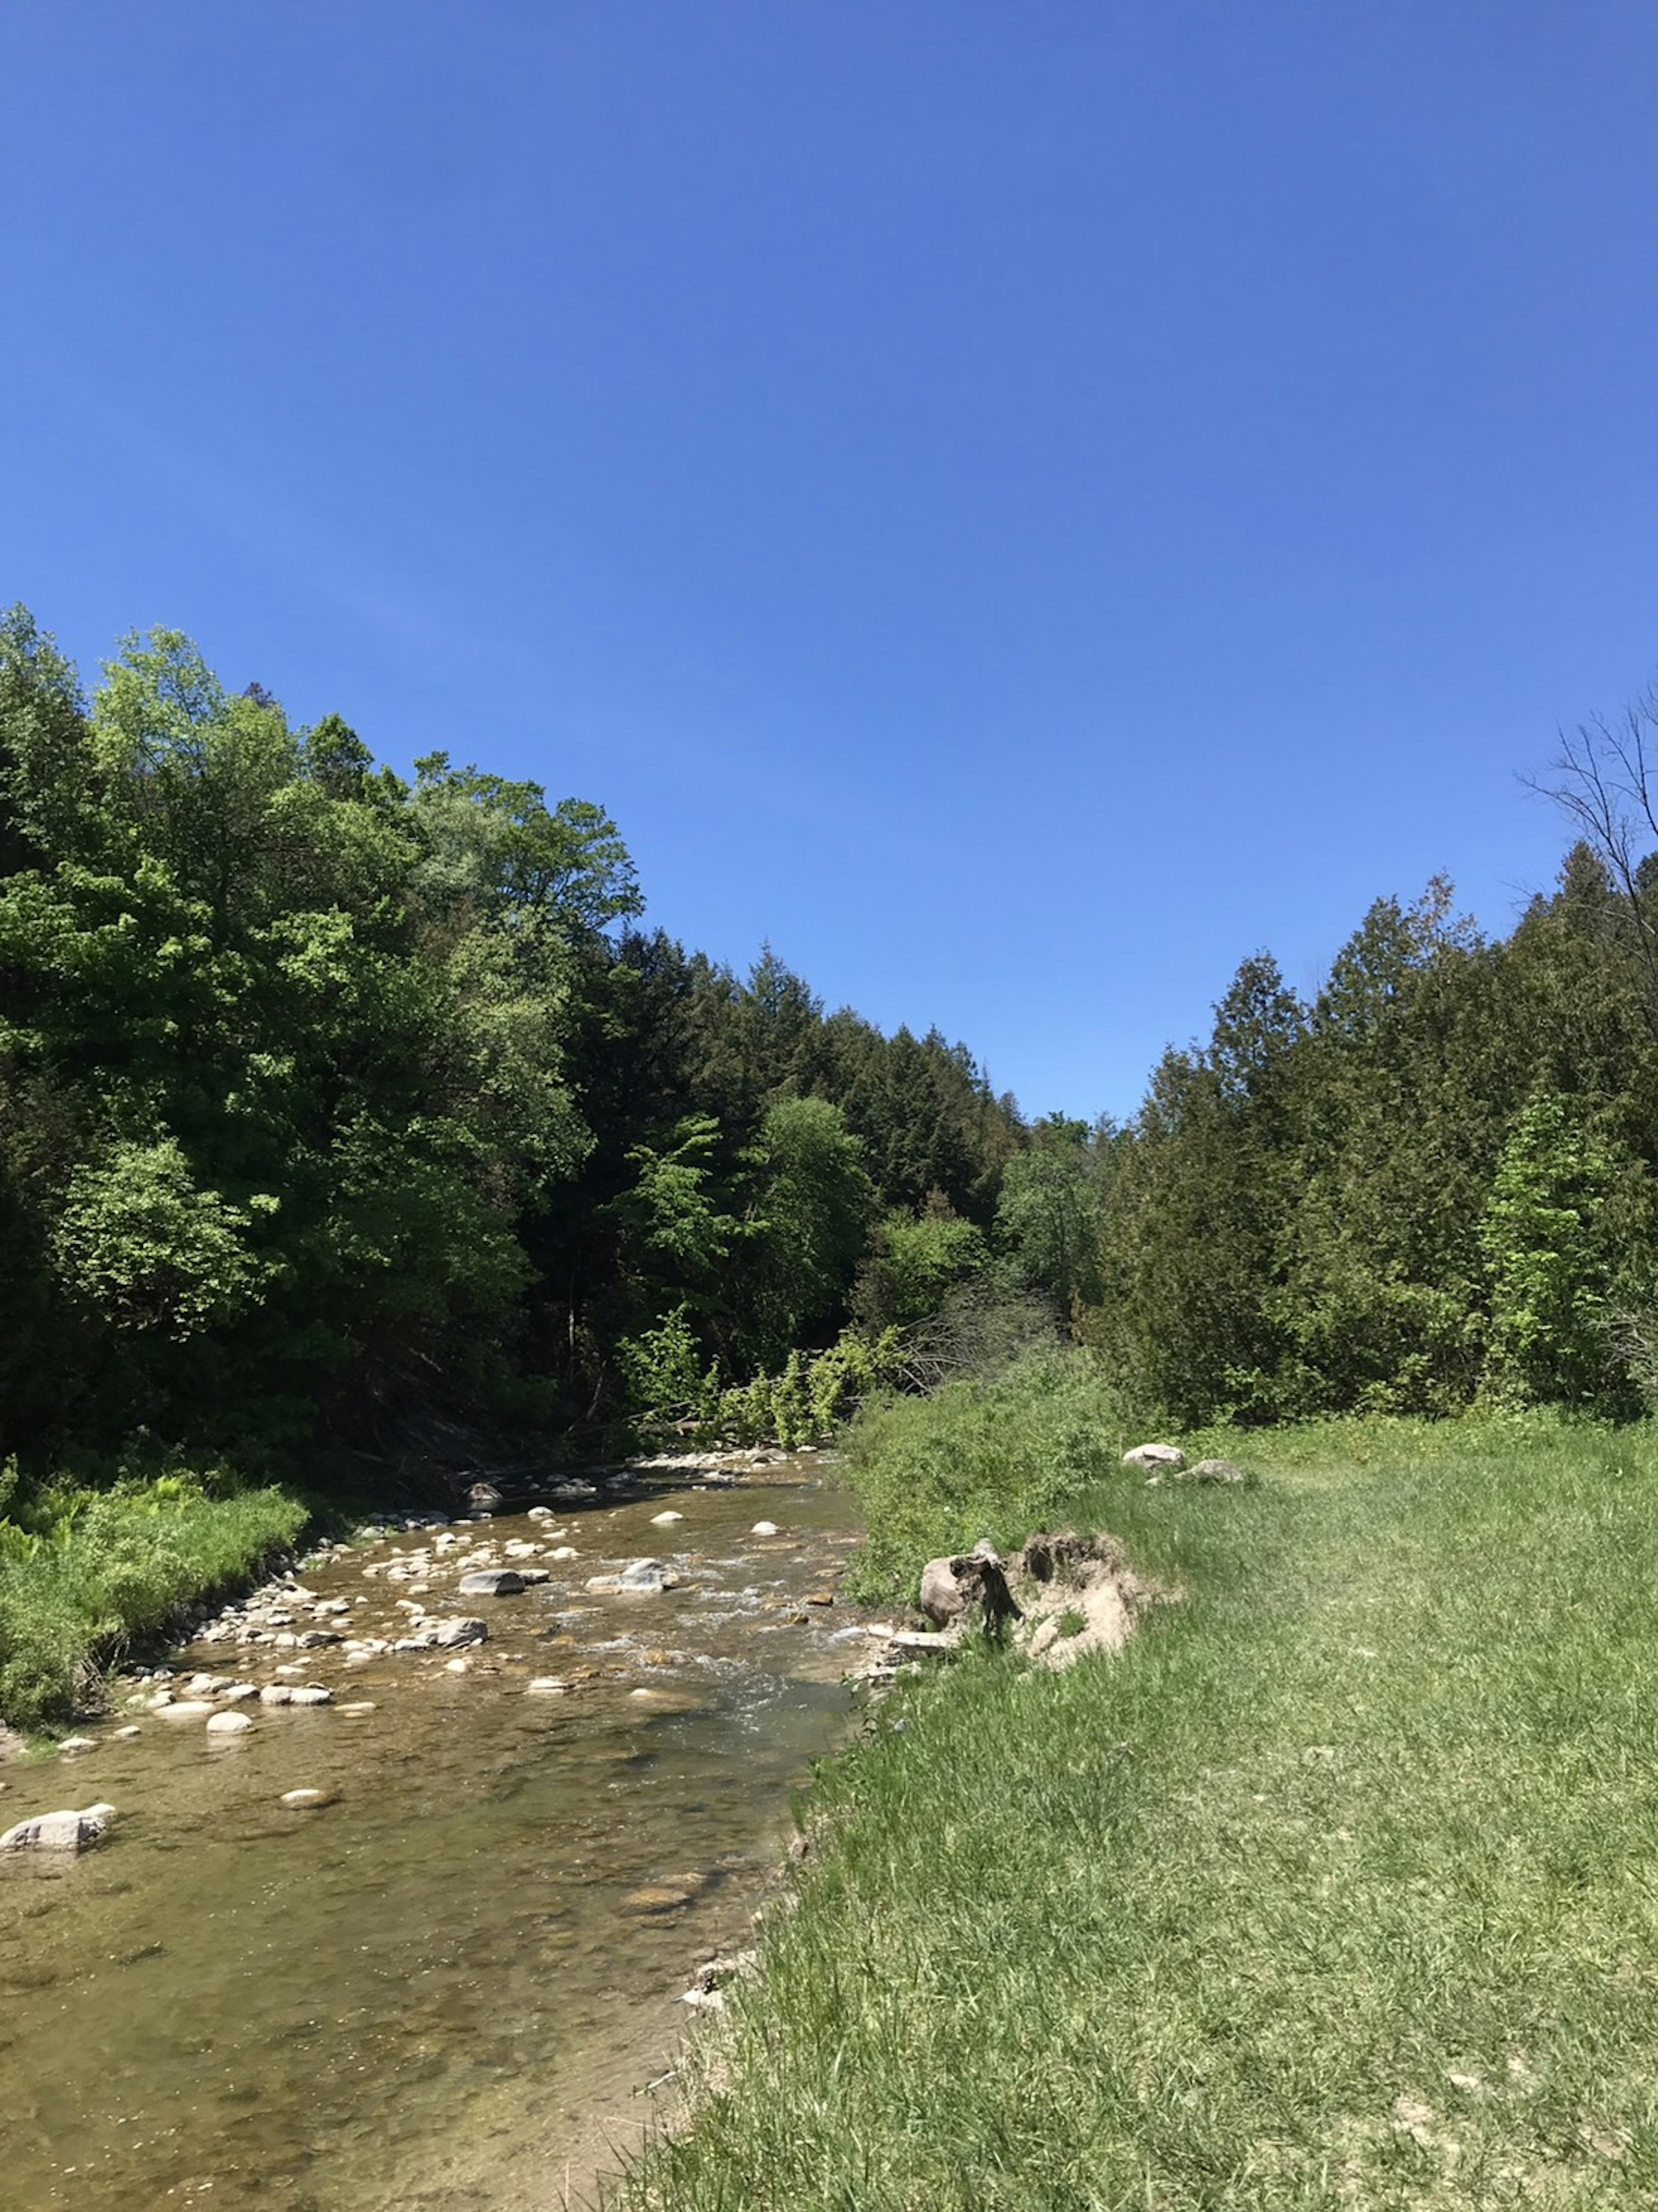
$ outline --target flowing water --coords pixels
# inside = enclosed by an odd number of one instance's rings
[[[9,1853],[0,1870],[0,2202],[19,2212],[69,2204],[86,2212],[193,2204],[300,2212],[517,2212],[574,2203],[653,2112],[640,2086],[669,2073],[689,2013],[677,2000],[698,1960],[745,1940],[748,1920],[791,1828],[790,1791],[844,1730],[859,1632],[842,1605],[822,1605],[851,1536],[852,1504],[811,1462],[763,1468],[726,1489],[653,1479],[545,1522],[497,1516],[485,1538],[537,1542],[554,1579],[517,1596],[459,1599],[442,1572],[425,1581],[432,1619],[471,1612],[491,1628],[462,1673],[447,1650],[388,1654],[350,1669],[337,1648],[303,1653],[304,1680],[331,1686],[337,1703],[314,1710],[242,1705],[257,1725],[228,1739],[150,1714],[131,1741],[100,1723],[94,1750],[5,1769],[4,1822],[57,1806],[112,1802],[120,1815],[103,1844],[77,1858]],[[353,1634],[407,1632],[396,1601],[426,1577],[400,1563],[432,1540],[422,1529],[302,1571],[307,1591],[349,1601]],[[585,1579],[641,1555],[664,1560],[683,1579],[661,1595],[590,1595]],[[295,1651],[216,1647],[185,1661],[267,1683]],[[285,1808],[282,1793],[302,1786],[329,1793],[320,1808]],[[555,1674],[572,1683],[566,1696],[529,1692],[528,1680]],[[546,1561],[556,1532],[578,1558]]]

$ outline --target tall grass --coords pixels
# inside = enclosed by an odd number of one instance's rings
[[[820,1773],[820,1847],[802,1874],[797,1909],[768,1927],[762,1980],[737,1996],[686,2136],[659,2146],[617,2187],[617,2203],[695,2212],[1272,2212],[1287,2207],[1651,2206],[1658,2197],[1658,1443],[1649,1430],[1613,1431],[1536,1419],[1473,1425],[1361,1422],[1205,1440],[1259,1469],[1258,1489],[1181,1489],[1114,1476],[1072,1510],[1124,1535],[1137,1562],[1185,1595],[1152,1613],[1124,1653],[1051,1675],[978,1652],[883,1707],[867,1739]],[[1042,1453],[1010,1437],[1022,1497],[1042,1489]]]
[[[66,1490],[50,1495],[20,1522],[0,1520],[0,1718],[17,1729],[33,1729],[70,1713],[88,1688],[98,1665],[126,1642],[160,1629],[183,1602],[246,1574],[261,1558],[296,1538],[309,1516],[304,1504],[274,1486],[212,1498],[190,1479],[172,1475],[103,1491]]]

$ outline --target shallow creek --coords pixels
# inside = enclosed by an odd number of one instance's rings
[[[65,2203],[89,2212],[191,2203],[312,2212],[517,2212],[574,2203],[653,2113],[641,2085],[668,2073],[691,2012],[678,2001],[697,1962],[738,1944],[791,1829],[790,1791],[844,1731],[860,1631],[843,1604],[805,1604],[832,1591],[853,1531],[853,1504],[816,1461],[759,1468],[725,1489],[659,1474],[544,1520],[455,1524],[464,1539],[535,1543],[553,1578],[516,1596],[459,1598],[453,1571],[433,1571],[421,1602],[433,1621],[472,1613],[490,1626],[482,1647],[385,1654],[349,1667],[339,1648],[195,1647],[178,1662],[268,1684],[282,1662],[335,1693],[327,1707],[236,1706],[255,1723],[246,1735],[210,1738],[203,1723],[120,1711],[94,1727],[94,1749],[5,1768],[0,1826],[34,1811],[108,1800],[119,1816],[103,1844],[76,1859],[16,1853],[0,1874],[0,2197],[20,2212]],[[434,1539],[420,1528],[300,1572],[306,1590],[348,1601],[354,1636],[407,1635],[397,1602],[422,1586],[386,1571]],[[672,1567],[680,1586],[656,1595],[588,1594],[585,1580],[645,1556]],[[321,1808],[287,1809],[281,1795],[299,1787],[330,1793]],[[528,1692],[544,1675],[570,1681],[568,1695]]]

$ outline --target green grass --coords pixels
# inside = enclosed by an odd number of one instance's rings
[[[1300,2207],[1652,2206],[1658,2183],[1658,1437],[1535,1419],[1478,1425],[1349,1424],[1185,1440],[1259,1470],[1260,1487],[1185,1489],[1114,1476],[1077,1513],[1126,1537],[1137,1564],[1186,1595],[1151,1613],[1124,1654],[1052,1675],[978,1653],[881,1707],[869,1737],[822,1771],[812,1803],[821,1837],[793,1911],[768,1927],[762,1979],[734,1999],[723,2045],[708,2045],[695,2125],[632,2170],[616,2201],[686,2212],[1149,2212]]]
[[[61,1492],[28,1516],[29,1527],[0,1519],[0,1722],[32,1730],[70,1714],[93,1686],[98,1668],[131,1641],[159,1630],[182,1603],[246,1576],[263,1558],[295,1540],[310,1516],[307,1506],[286,1491],[267,1486],[211,1498],[189,1479],[170,1476],[108,1490]]]

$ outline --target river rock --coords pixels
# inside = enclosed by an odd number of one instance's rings
[[[139,1737],[143,1733],[141,1727],[135,1723],[123,1726],[113,1730],[112,1734],[114,1740],[126,1741]]]
[[[425,1643],[430,1648],[448,1649],[488,1642],[489,1632],[487,1624],[480,1619],[463,1616],[448,1619],[426,1632]]]
[[[1122,1456],[1121,1466],[1146,1474],[1177,1472],[1186,1466],[1186,1455],[1179,1447],[1157,1443],[1148,1443],[1126,1451]]]
[[[467,1492],[467,1505],[472,1514],[493,1515],[502,1509],[504,1503],[503,1493],[495,1485],[486,1482],[480,1482],[471,1485]]]
[[[670,1510],[652,1516],[652,1526],[669,1526],[683,1522],[685,1516],[680,1512]]]
[[[657,1595],[678,1586],[679,1578],[659,1561],[647,1559],[632,1561],[622,1572],[588,1578],[585,1586],[590,1592],[639,1595]]]
[[[206,1724],[206,1731],[210,1735],[226,1737],[252,1731],[253,1723],[247,1715],[234,1711],[219,1711],[212,1714]]]
[[[556,1562],[563,1562],[580,1557],[577,1548],[569,1545],[561,1545],[550,1552],[548,1556]]]
[[[292,1687],[288,1703],[295,1706],[317,1707],[332,1703],[332,1691],[323,1686],[315,1684]]]
[[[527,1586],[524,1576],[515,1569],[497,1568],[468,1573],[463,1576],[458,1585],[459,1595],[495,1596],[520,1594]]]
[[[95,1740],[86,1736],[74,1735],[62,1740],[58,1747],[61,1753],[78,1753],[95,1748]]]
[[[258,1686],[251,1681],[239,1680],[228,1684],[219,1694],[221,1705],[228,1705],[258,1698]]]
[[[292,1686],[285,1683],[274,1683],[264,1686],[259,1692],[259,1702],[265,1706],[288,1705],[293,1701],[294,1692]]]
[[[173,1701],[156,1708],[160,1717],[172,1722],[189,1722],[204,1718],[216,1710],[207,1700],[185,1699]]]
[[[753,1524],[750,1533],[763,1537],[775,1536],[782,1532],[778,1525],[769,1521],[762,1520]]]
[[[1009,1620],[1019,1617],[1020,1610],[1008,1587],[1002,1563],[988,1542],[983,1540],[970,1553],[928,1560],[922,1571],[919,1599],[920,1610],[939,1628],[948,1627],[976,1610],[987,1635],[996,1636]]]
[[[560,1695],[567,1693],[569,1685],[558,1678],[543,1677],[531,1679],[525,1686],[526,1694],[546,1695]]]
[[[331,1792],[315,1788],[298,1788],[282,1794],[280,1802],[283,1806],[295,1809],[313,1809],[325,1805],[331,1802]]]
[[[82,1810],[59,1810],[25,1820],[0,1834],[0,1850],[30,1850],[76,1853],[98,1841],[116,1814],[113,1806],[100,1802]]]
[[[641,1914],[655,1914],[680,1909],[689,1903],[701,1883],[694,1881],[683,1885],[677,1883],[657,1883],[644,1885],[624,1895],[621,1900],[623,1910]]]

